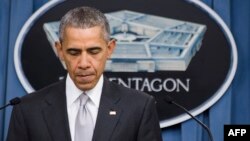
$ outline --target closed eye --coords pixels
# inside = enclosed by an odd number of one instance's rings
[[[90,54],[94,55],[100,53],[102,50],[102,48],[98,47],[93,47],[88,49],[87,48],[87,52]]]
[[[67,53],[73,56],[76,56],[81,54],[81,50],[80,49],[76,49],[72,48],[70,49],[69,50],[68,48]]]

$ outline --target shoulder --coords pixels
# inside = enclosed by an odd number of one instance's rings
[[[53,83],[45,87],[33,92],[29,93],[26,95],[22,97],[21,96],[21,101],[20,105],[36,105],[42,101],[43,101],[46,96],[48,95],[52,95],[56,94],[57,91],[61,89],[64,90],[65,88],[65,82],[64,80],[60,80],[60,81]]]
[[[143,118],[144,117],[149,117],[150,114],[155,113],[156,113],[156,102],[155,98],[151,95],[141,91],[135,89],[129,88],[123,86],[113,82],[109,82],[110,88],[113,90],[107,92],[111,92],[113,97],[118,97],[119,101],[115,103],[117,104],[116,105],[122,109],[123,109],[124,114],[124,118],[128,119],[131,118],[135,120],[136,121],[141,122],[137,120],[139,120]]]

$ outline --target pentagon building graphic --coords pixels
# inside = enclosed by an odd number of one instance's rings
[[[115,38],[117,41],[117,45],[110,59],[107,61],[105,71],[114,72],[144,72],[167,71],[185,71],[187,68],[192,58],[200,48],[202,43],[202,40],[206,30],[206,26],[200,24],[172,19],[125,10],[119,11],[105,14],[110,24],[111,34],[111,38]],[[48,39],[54,51],[57,55],[54,42],[60,40],[58,39],[59,21],[46,23],[43,25]]]

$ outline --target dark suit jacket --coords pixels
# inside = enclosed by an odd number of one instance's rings
[[[162,141],[158,118],[156,111],[154,98],[151,96],[135,90],[129,89],[111,82],[110,82],[105,78],[96,124],[93,137],[93,141]],[[33,93],[27,95],[22,98],[22,102],[14,107],[12,113],[7,137],[7,141],[71,141],[66,105],[65,80],[59,82]],[[110,111],[116,111],[116,115],[109,115]]]

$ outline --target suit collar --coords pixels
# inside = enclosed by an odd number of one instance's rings
[[[65,84],[65,80],[62,81],[54,85],[54,87],[51,87],[46,96],[42,111],[43,113],[44,118],[47,123],[47,126],[53,140],[68,141],[70,141],[71,140],[69,127],[67,114],[66,103]]]
[[[65,85],[65,80],[64,80],[55,85],[55,88],[51,89],[47,94],[42,110],[44,118],[47,123],[48,129],[54,141],[55,140],[66,141],[70,141],[71,139],[67,114],[66,100]],[[120,96],[114,88],[112,83],[110,82],[104,76],[104,81],[99,109],[95,128],[93,137],[93,141],[110,141],[112,134],[113,133],[122,113],[122,109],[116,104],[120,101]]]
[[[118,103],[120,99],[120,95],[114,90],[114,87],[112,87],[112,83],[110,83],[105,77],[104,79],[104,83],[101,98],[98,114],[96,124],[95,130],[94,132],[93,141],[98,141],[100,140],[105,141],[109,141],[114,130],[120,118],[122,111],[122,109],[116,104]]]

